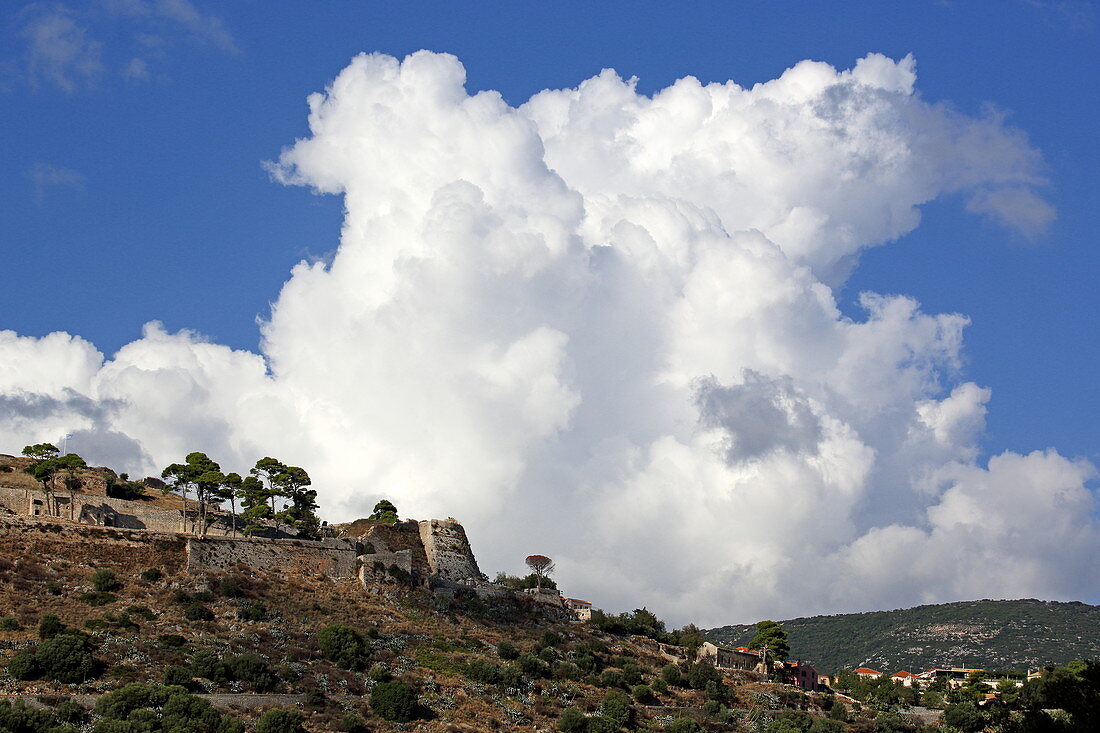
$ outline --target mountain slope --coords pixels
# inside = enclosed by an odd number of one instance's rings
[[[1065,663],[1076,659],[1100,657],[1100,607],[1076,602],[1065,603],[1026,599],[1005,601],[982,600],[920,606],[909,609],[799,618],[781,622],[791,638],[792,655],[812,661],[823,672],[864,665],[890,672],[906,669],[913,671],[939,666],[957,666],[1005,670]],[[704,631],[705,637],[713,642],[736,645],[748,644],[754,634],[752,625],[731,625]]]

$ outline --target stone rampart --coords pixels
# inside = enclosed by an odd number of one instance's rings
[[[351,543],[340,540],[326,540],[320,541],[251,539],[250,538],[208,537],[187,537],[187,570],[192,571],[225,571],[243,565],[255,570],[307,575],[323,574],[328,576],[351,579],[357,577],[356,550]]]
[[[438,520],[434,519],[419,522],[420,537],[423,545],[430,574],[451,582],[481,581],[485,579],[477,564],[464,529],[455,519]]]
[[[66,492],[54,492],[47,496],[43,491],[0,486],[0,505],[12,514],[26,516],[50,517],[92,525],[163,532],[179,532],[184,530],[181,512],[152,506],[147,503],[78,492],[71,496]],[[208,535],[222,536],[231,534],[230,518],[222,513],[211,513],[208,519],[212,522],[207,530]],[[192,531],[199,505],[192,501],[187,531]]]
[[[380,524],[371,526],[358,540],[365,550],[372,549],[376,557],[372,557],[370,553],[364,555],[364,563],[372,563],[377,560],[390,564],[396,564],[406,570],[426,577],[431,573],[418,523],[411,520],[390,525]],[[392,557],[403,551],[408,551],[408,560],[397,560]]]

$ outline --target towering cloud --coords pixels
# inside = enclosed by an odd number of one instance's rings
[[[1100,584],[1092,558],[1100,549],[1091,466],[1051,451],[980,459],[978,445],[991,392],[961,378],[959,364],[965,316],[925,314],[911,298],[865,293],[858,321],[842,316],[833,297],[866,248],[887,244],[919,225],[919,205],[948,192],[962,195],[970,208],[1031,234],[1053,217],[1039,193],[1041,160],[1022,135],[995,118],[972,118],[919,99],[913,61],[867,56],[848,72],[808,61],[753,89],[686,78],[650,97],[609,70],[571,89],[543,91],[516,109],[494,92],[466,93],[464,67],[452,56],[420,52],[400,61],[384,55],[359,55],[310,106],[310,137],[288,147],[270,167],[277,180],[345,197],[347,213],[339,248],[330,263],[298,264],[263,324],[262,354],[239,352],[149,323],[144,336],[106,361],[89,343],[62,333],[36,339],[0,332],[0,442],[15,447],[75,425],[97,461],[122,461],[132,472],[150,471],[197,448],[238,469],[269,453],[310,468],[329,517],[363,516],[382,494],[411,516],[461,516],[486,567],[518,568],[518,558],[536,551],[554,556],[567,589],[610,609],[644,604],[679,621],[716,622],[977,596],[1071,597]]]

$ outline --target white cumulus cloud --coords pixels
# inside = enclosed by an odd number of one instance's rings
[[[858,320],[841,314],[834,297],[863,250],[892,242],[918,225],[922,203],[949,194],[1027,234],[1049,222],[1040,155],[998,116],[970,117],[919,98],[914,60],[869,55],[847,71],[807,61],[752,89],[685,78],[649,97],[609,70],[570,89],[542,91],[517,109],[493,92],[467,93],[464,67],[450,55],[420,52],[401,60],[379,54],[357,56],[325,91],[310,97],[309,133],[269,166],[276,180],[344,196],[347,215],[333,260],[295,266],[262,328],[262,354],[242,352],[154,325],[108,360],[82,339],[54,333],[42,339],[0,333],[0,390],[21,417],[0,418],[0,438],[9,446],[55,437],[67,417],[84,429],[91,460],[120,460],[132,473],[154,470],[198,449],[239,471],[266,454],[309,468],[329,519],[363,516],[380,496],[392,497],[406,516],[457,516],[465,522],[484,567],[516,570],[526,553],[552,555],[566,590],[613,609],[645,604],[677,622],[714,623],[982,595],[1072,597],[1100,585],[1089,560],[1100,548],[1090,465],[1047,452],[999,455],[983,463],[978,449],[991,392],[963,378],[960,358],[965,315],[925,313],[912,298],[863,293]]]

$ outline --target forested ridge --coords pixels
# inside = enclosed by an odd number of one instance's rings
[[[793,658],[807,659],[824,672],[866,665],[890,673],[904,669],[915,672],[938,666],[956,666],[1005,671],[1100,657],[1100,607],[1077,602],[1060,602],[1027,599],[998,601],[982,600],[918,606],[907,609],[798,618],[780,622],[789,634]],[[731,625],[705,630],[704,637],[718,644],[744,645],[752,638],[755,630],[752,625]]]

